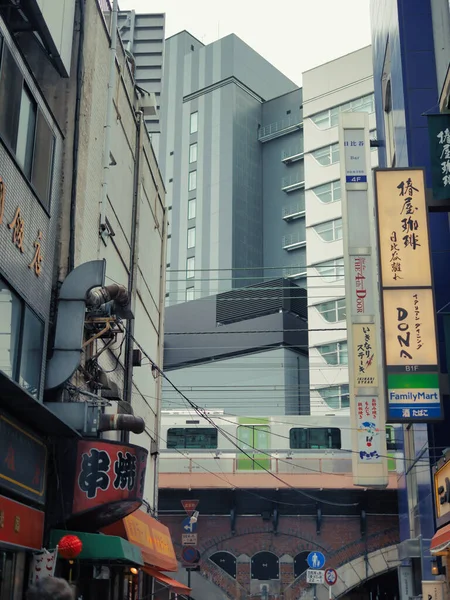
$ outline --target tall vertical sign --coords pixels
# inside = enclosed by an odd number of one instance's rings
[[[349,382],[352,437],[353,478],[355,485],[385,487],[388,483],[387,456],[385,429],[386,422],[380,332],[380,310],[376,279],[377,267],[376,237],[374,218],[372,175],[368,115],[364,113],[342,113],[340,117],[340,138],[342,209],[347,329],[349,356]]]
[[[443,418],[440,393],[434,300],[432,282],[424,173],[423,169],[377,169],[375,173],[377,220],[383,316],[383,339],[385,352],[388,422],[427,422]]]

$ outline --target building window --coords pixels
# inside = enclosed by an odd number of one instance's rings
[[[191,258],[187,258],[186,265],[186,278],[189,279],[194,277],[195,275],[195,258],[193,257],[189,257]]]
[[[16,148],[16,156],[28,180],[31,176],[32,164],[34,145],[37,107],[35,102],[26,86],[23,85],[20,106],[18,130]]]
[[[323,111],[312,116],[311,119],[319,129],[326,129],[332,127],[337,126],[339,121],[339,113],[344,112],[359,112],[374,113],[375,109],[374,93],[367,95]]]
[[[193,199],[189,199],[188,202],[188,219],[194,219],[196,216],[196,200],[195,198]]]
[[[197,132],[198,130],[198,112],[192,112],[190,116],[190,134],[193,134]]]
[[[338,385],[319,389],[318,392],[322,398],[330,408],[335,409],[341,409],[349,407],[349,385]]]
[[[214,428],[208,428],[197,427],[193,428],[170,428],[167,432],[167,448],[190,449],[217,449],[218,445],[218,431]]]
[[[311,188],[314,193],[321,202],[326,204],[334,202],[341,200],[341,185],[339,180],[338,180],[321,185]]]
[[[341,449],[341,431],[337,428],[291,428],[289,434],[291,449]]]
[[[327,242],[331,242],[343,239],[342,238],[342,219],[341,218],[325,222],[314,226],[313,228],[323,241]]]
[[[322,316],[326,321],[332,323],[345,320],[346,316],[346,311],[345,298],[341,298],[343,299],[334,300],[322,303],[316,305],[316,308]]]
[[[9,377],[18,383],[32,395],[37,397],[39,393],[44,339],[44,324],[7,285],[4,281],[0,278],[0,369]]]
[[[34,187],[36,193],[43,204],[48,207],[50,199],[54,154],[55,139],[51,129],[31,93],[25,84],[23,77],[8,48],[4,45],[1,57],[0,90],[0,135],[5,143],[14,154],[24,174]]]
[[[195,170],[190,172],[189,173],[189,178],[188,187],[188,191],[191,191],[196,190],[197,186],[197,171]]]
[[[316,150],[311,153],[318,163],[323,166],[327,166],[333,164],[338,163],[340,158],[339,147],[339,143],[333,144]]]
[[[186,290],[186,303],[195,299],[195,289],[192,285],[192,287],[188,287]]]
[[[335,282],[344,277],[344,261],[343,257],[335,259],[316,264],[314,267],[320,275],[322,277],[328,282]]]
[[[346,341],[341,342],[336,342],[319,346],[315,347],[329,365],[348,365],[348,350]]]
[[[197,154],[198,144],[196,143],[194,143],[190,145],[189,150],[189,163],[193,163],[197,161]]]
[[[196,243],[196,229],[197,228],[193,227],[188,229],[187,236],[187,247],[190,248],[194,248]]]

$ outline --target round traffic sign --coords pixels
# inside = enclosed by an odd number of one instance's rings
[[[195,547],[191,546],[185,546],[182,550],[182,558],[184,562],[189,563],[193,563],[197,561],[198,561],[200,556],[198,551]]]
[[[334,585],[337,581],[337,574],[336,570],[332,568],[329,568],[325,570],[325,575],[324,573],[325,580],[328,585]]]
[[[318,551],[314,551],[309,553],[306,560],[307,560],[308,566],[312,569],[318,570],[322,569],[326,561],[324,554]]]

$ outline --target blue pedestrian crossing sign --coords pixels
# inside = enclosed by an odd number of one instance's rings
[[[188,517],[183,520],[182,524],[182,528],[184,533],[196,533],[197,529],[197,523],[195,522],[191,522],[191,519],[192,518]]]
[[[326,560],[324,554],[318,551],[314,551],[309,553],[307,560],[308,566],[312,569],[322,569],[325,564]]]

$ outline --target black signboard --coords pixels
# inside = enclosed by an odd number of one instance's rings
[[[0,488],[14,492],[19,495],[40,504],[45,504],[45,488],[47,460],[47,447],[40,439],[4,414],[0,412]]]
[[[434,114],[427,115],[429,136],[433,194],[434,200],[448,200],[450,203],[450,114]]]

